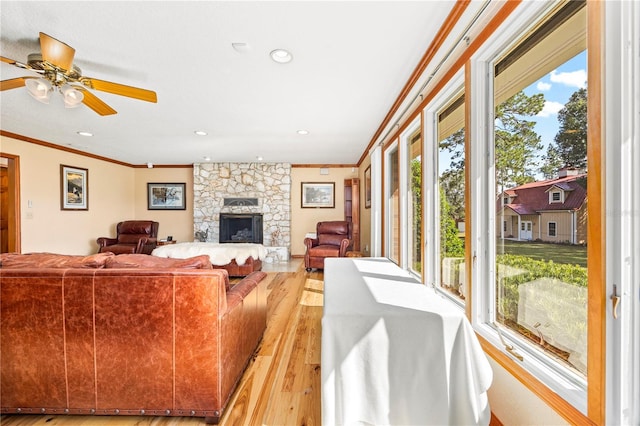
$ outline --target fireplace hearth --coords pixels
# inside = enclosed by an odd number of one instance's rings
[[[220,214],[219,229],[219,243],[252,243],[263,244],[263,215],[256,213],[249,213],[247,214]]]

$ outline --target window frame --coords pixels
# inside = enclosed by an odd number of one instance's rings
[[[439,181],[439,139],[438,116],[442,109],[459,96],[466,93],[464,68],[453,76],[442,89],[422,111],[423,119],[423,153],[425,158],[423,162],[423,219],[425,230],[423,236],[425,248],[424,253],[424,259],[425,279],[435,290],[461,309],[465,310],[465,303],[455,297],[440,287],[441,276],[440,269],[440,204]]]
[[[402,268],[406,270],[421,281],[423,280],[424,266],[424,249],[422,252],[423,273],[416,272],[410,264],[412,257],[412,243],[413,239],[410,234],[412,230],[409,212],[413,210],[411,184],[411,141],[413,135],[416,131],[420,131],[420,137],[421,141],[420,145],[422,160],[424,160],[424,132],[422,124],[422,115],[420,114],[401,132],[399,145],[400,155],[400,174],[404,177],[400,181],[400,201],[401,205],[400,212],[401,231],[399,235],[401,242],[400,256]],[[422,172],[424,180],[424,164],[422,164]],[[423,202],[423,213],[424,211],[424,200]],[[424,247],[424,240],[421,245]],[[406,226],[402,225],[404,222]]]
[[[402,234],[403,218],[402,212],[403,208],[403,183],[402,150],[400,148],[399,138],[395,138],[391,143],[384,147],[383,154],[384,185],[383,189],[385,203],[383,224],[384,224],[383,238],[384,256],[398,265],[402,265],[403,238]],[[398,197],[398,229],[397,233],[392,233],[394,216],[392,210],[395,207],[389,202],[391,194],[391,186],[390,181],[393,177],[393,172],[391,168],[394,165],[391,157],[395,152],[397,156],[396,166],[398,175],[398,188],[399,192]],[[393,259],[391,256],[396,242],[398,245],[398,259]]]
[[[597,422],[601,422],[601,414],[592,412],[593,401],[601,402],[605,397],[598,384],[602,379],[593,375],[592,371],[603,371],[603,365],[590,369],[586,380],[570,371],[546,361],[546,357],[533,347],[523,344],[507,329],[497,327],[493,322],[495,293],[494,279],[496,271],[491,253],[496,253],[495,228],[496,216],[483,200],[493,199],[493,180],[495,176],[493,128],[494,117],[493,96],[493,78],[495,61],[517,42],[521,34],[529,29],[561,2],[527,2],[520,5],[517,12],[510,15],[502,24],[504,30],[494,32],[471,57],[468,89],[471,95],[470,116],[470,127],[474,141],[470,144],[471,158],[467,160],[471,170],[469,178],[475,184],[468,201],[468,206],[473,223],[469,240],[471,254],[473,261],[469,278],[472,282],[472,293],[471,320],[485,351],[529,388],[535,390],[539,397],[546,401],[562,416],[573,421],[581,417],[588,417]],[[591,343],[592,333],[601,335],[603,325],[593,328],[594,322],[589,318],[588,335]],[[596,359],[601,362],[589,362],[590,365],[603,363],[603,357],[599,358],[589,349],[589,359]],[[523,361],[518,361],[514,353],[525,355]],[[590,74],[589,81],[598,81],[598,77]],[[600,55],[596,48],[591,50],[590,55]],[[594,302],[589,289],[590,310]],[[594,214],[593,222],[603,220]],[[602,192],[593,196],[605,197]],[[588,16],[594,16],[595,12],[588,12]]]
[[[558,203],[563,203],[564,201],[564,195],[563,191],[559,190],[554,190],[549,192],[549,204]],[[556,193],[558,195],[558,199],[556,201],[555,197]]]

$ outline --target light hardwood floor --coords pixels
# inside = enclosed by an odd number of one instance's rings
[[[263,340],[237,388],[221,420],[220,425],[298,425],[312,426],[321,424],[320,360],[321,321],[323,301],[323,272],[306,273],[301,262],[294,262],[296,272],[286,272],[275,270],[268,271],[268,322]],[[1,417],[1,426],[72,425],[94,426],[99,425],[113,426],[148,425],[204,425],[204,418],[125,416],[66,416],[44,415],[7,415]]]

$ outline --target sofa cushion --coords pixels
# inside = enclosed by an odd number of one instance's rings
[[[103,268],[109,260],[115,257],[114,253],[106,252],[86,256],[78,255],[69,255],[50,253],[29,253],[25,254],[15,253],[4,253],[0,254],[0,268],[28,268],[32,267],[39,268]]]
[[[120,254],[111,258],[106,264],[106,268],[151,268],[155,269],[162,268],[202,269],[213,269],[208,255],[200,255],[184,259],[168,258],[164,258],[143,254]]]

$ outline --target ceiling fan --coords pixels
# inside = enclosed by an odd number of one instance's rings
[[[83,76],[79,67],[73,64],[75,49],[60,41],[40,31],[40,39],[41,53],[30,54],[26,64],[1,56],[1,61],[17,67],[33,71],[42,77],[28,76],[0,81],[0,91],[8,90],[25,86],[31,95],[41,102],[47,103],[53,91],[57,90],[63,95],[66,108],[72,108],[78,106],[82,102],[101,116],[116,114],[117,112],[87,89],[97,90],[150,102],[157,103],[157,96],[155,92],[148,90]]]

